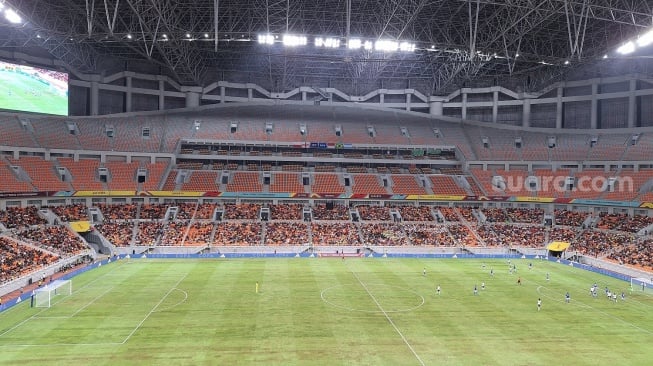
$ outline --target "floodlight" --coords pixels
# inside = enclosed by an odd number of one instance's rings
[[[304,36],[285,34],[283,37],[282,41],[285,46],[292,47],[299,46],[303,46],[307,44],[307,38]]]
[[[11,23],[18,24],[16,23],[21,23],[22,21],[21,17],[12,9],[8,8],[4,11],[5,13],[5,18]]]
[[[357,49],[361,48],[362,44],[362,42],[360,39],[354,38],[355,39],[350,39],[347,44],[347,47],[350,49]]]
[[[396,41],[388,40],[379,40],[375,42],[374,46],[375,50],[380,51],[389,51],[387,52],[397,51],[399,47],[399,45]]]
[[[204,33],[204,38],[209,38],[209,34],[208,33]]]
[[[624,55],[629,54],[635,51],[636,47],[634,42],[630,41],[626,43],[618,48],[617,51],[620,54]]]
[[[186,33],[185,37],[186,35],[186,38],[191,38],[191,35],[188,33]]]
[[[316,47],[335,48],[339,48],[340,46],[340,39],[336,38],[328,37],[330,38],[324,38],[319,37],[315,38],[315,45]]]
[[[570,61],[569,60],[565,60],[564,63],[564,65],[569,65],[570,63]]]
[[[162,37],[166,39],[168,38],[167,34],[163,34]]]
[[[258,37],[258,43],[261,44],[266,44],[270,45],[274,44],[274,36],[273,36],[270,34],[259,34]]]
[[[651,30],[639,37],[637,41],[637,45],[640,47],[645,47],[653,43],[653,30]]]
[[[365,50],[369,50],[373,49],[373,42],[371,41],[365,41],[363,45],[363,47]]]
[[[407,42],[401,42],[399,46],[400,51],[405,52],[414,52],[415,48],[415,44]]]
[[[608,57],[608,55],[606,54],[604,54],[603,59],[607,59]]]
[[[131,34],[127,34],[126,38],[128,39],[132,39],[132,35]]]

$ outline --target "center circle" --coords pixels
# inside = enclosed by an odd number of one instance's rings
[[[395,313],[412,311],[422,306],[425,301],[424,297],[415,291],[403,287],[383,284],[369,284],[364,286],[358,285],[338,285],[327,288],[322,291],[320,295],[322,300],[326,303],[337,308],[349,311],[368,313]]]

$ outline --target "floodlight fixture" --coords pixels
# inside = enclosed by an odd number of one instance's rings
[[[208,33],[204,33],[204,38],[209,38],[209,34]]]
[[[348,40],[347,47],[350,49],[358,49],[362,47],[362,40],[357,38],[353,38]]]
[[[619,54],[626,55],[634,52],[636,48],[635,42],[629,41],[618,48],[617,51]]]
[[[400,51],[405,52],[414,52],[416,47],[415,44],[408,42],[401,42],[399,45],[399,47]]]
[[[12,9],[11,8],[7,8],[4,12],[5,14],[5,18],[11,23],[17,24],[22,22],[22,20],[20,16]]]
[[[338,38],[329,37],[327,38],[318,37],[316,38],[315,39],[315,46],[317,47],[332,48],[339,48],[340,46],[340,39]]]
[[[653,30],[651,30],[641,36],[637,39],[637,45],[640,47],[645,47],[653,43]]]
[[[186,33],[185,37],[186,35],[186,38],[191,38],[191,37],[190,33]]]
[[[372,50],[373,48],[373,42],[371,41],[365,41],[363,44],[363,48],[366,50]]]
[[[131,34],[127,34],[126,38],[131,40],[132,39],[132,35]]]
[[[606,55],[605,53],[603,56],[603,59],[607,59],[608,57],[607,53]]]
[[[399,49],[399,45],[396,41],[388,40],[377,40],[374,45],[375,50],[380,51],[384,51],[391,52],[396,51]]]
[[[265,44],[270,45],[274,44],[274,36],[273,36],[270,34],[259,34],[258,37],[258,43],[261,44]]]
[[[564,65],[569,65],[570,63],[570,61],[569,60],[565,60],[564,63]]]
[[[304,46],[307,44],[307,38],[304,36],[298,35],[284,34],[283,37],[282,41],[284,45],[289,47]]]
[[[162,36],[162,38],[167,39],[168,38],[167,34],[164,33]]]

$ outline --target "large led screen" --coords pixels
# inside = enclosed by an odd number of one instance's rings
[[[0,109],[14,110],[59,115],[68,115],[68,73],[59,72],[4,62],[0,61]]]

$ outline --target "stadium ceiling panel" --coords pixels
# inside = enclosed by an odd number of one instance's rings
[[[6,0],[6,4],[17,10],[26,21],[22,24],[0,23],[0,45],[3,49],[39,46],[80,72],[101,73],[102,60],[112,59],[123,62],[144,62],[155,66],[181,84],[202,86],[216,80],[256,82],[275,91],[282,91],[301,85],[350,85],[352,90],[363,92],[370,87],[411,87],[426,93],[441,94],[462,86],[508,85],[523,90],[533,90],[564,75],[585,71],[588,65],[594,65],[626,39],[634,37],[651,27],[653,18],[651,2],[646,0],[341,0],[310,1],[296,0],[62,0],[54,1]],[[345,45],[352,37],[373,41],[385,39],[412,42],[417,46],[415,52],[384,52],[362,49],[349,50]],[[284,47],[279,40],[285,34],[305,35],[309,40],[306,46]],[[336,48],[318,48],[312,44],[314,37],[338,37],[343,46]],[[274,45],[260,45],[256,39],[261,33],[276,36]]]

